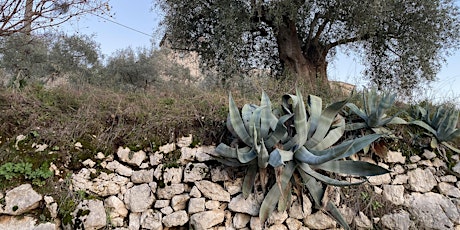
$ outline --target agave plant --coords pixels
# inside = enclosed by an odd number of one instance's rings
[[[368,128],[372,129],[376,133],[385,133],[387,134],[391,132],[383,127],[389,124],[407,124],[407,122],[401,118],[396,116],[400,113],[397,113],[392,116],[388,116],[384,113],[395,104],[396,94],[386,93],[379,95],[375,89],[373,89],[370,91],[365,90],[363,93],[363,97],[362,101],[364,105],[364,109],[359,109],[356,105],[352,103],[348,103],[347,106],[350,110],[364,120],[363,122],[354,123],[347,125],[347,130],[355,130],[359,129]]]
[[[430,132],[433,136],[431,144],[433,148],[437,148],[439,146],[439,142],[443,145],[455,152],[460,153],[460,150],[449,144],[448,142],[452,141],[460,137],[460,130],[456,128],[459,117],[459,111],[453,108],[447,108],[443,106],[439,106],[434,110],[430,111],[419,106],[412,109],[412,115],[414,120],[409,123],[419,126]]]
[[[229,97],[229,116],[227,122],[228,129],[233,133],[237,140],[233,146],[229,146],[223,143],[219,144],[216,149],[217,159],[225,164],[233,166],[249,165],[243,184],[243,195],[247,196],[252,190],[258,169],[262,171],[270,166],[274,168],[276,183],[271,187],[262,203],[259,213],[262,223],[266,220],[275,209],[278,203],[278,211],[283,211],[288,207],[291,193],[289,183],[297,183],[292,176],[300,175],[302,182],[311,193],[317,208],[324,207],[345,227],[349,228],[337,210],[330,202],[323,204],[322,199],[324,192],[323,188],[319,181],[336,186],[345,186],[365,182],[352,183],[331,178],[326,174],[320,174],[317,170],[363,177],[383,174],[389,172],[385,169],[366,162],[341,160],[359,151],[380,137],[380,134],[372,134],[352,140],[348,140],[336,145],[345,131],[345,121],[338,113],[348,101],[347,100],[335,103],[322,110],[322,100],[318,97],[310,95],[306,107],[301,94],[297,89],[296,95],[284,95],[282,99],[282,116],[276,117],[271,109],[271,104],[266,94],[262,93],[261,105],[244,105],[241,115],[230,94]]]

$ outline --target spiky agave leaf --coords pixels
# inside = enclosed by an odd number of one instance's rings
[[[250,136],[246,128],[240,115],[240,114],[239,110],[234,101],[230,92],[229,97],[229,124],[234,131],[238,138],[242,141],[247,145],[251,147],[252,147],[252,141]]]
[[[274,185],[269,191],[265,197],[262,203],[259,212],[259,216],[262,224],[263,223],[264,223],[275,209],[283,190],[285,189],[289,182],[296,167],[295,163],[291,161],[286,164],[283,169],[281,174],[280,181],[278,182],[280,186]],[[280,189],[281,186],[281,191]]]

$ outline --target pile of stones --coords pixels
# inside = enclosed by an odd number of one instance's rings
[[[269,229],[273,230],[326,229],[340,228],[338,224],[322,211],[314,209],[307,194],[294,194],[289,210],[282,212],[275,211],[265,223],[261,223],[257,215],[265,194],[258,190],[244,199],[241,190],[245,169],[226,167],[213,160],[214,146],[189,147],[192,141],[191,137],[180,138],[177,142],[160,147],[157,152],[148,154],[143,151],[132,151],[128,148],[120,147],[116,153],[109,156],[99,153],[92,159],[82,162],[86,166],[71,176],[70,190],[76,193],[90,194],[87,199],[80,200],[72,214],[72,223],[64,223],[58,217],[58,205],[51,196],[44,196],[34,191],[31,185],[25,184],[0,194],[0,229],[31,229],[38,230],[71,229],[195,229]],[[399,152],[389,152],[379,163],[368,157],[361,157],[362,160],[378,164],[391,170],[389,174],[372,177],[363,186],[370,186],[373,192],[380,195],[395,208],[381,217],[368,217],[361,211],[356,211],[346,205],[351,202],[340,198],[340,189],[335,189],[337,197],[334,201],[346,220],[357,229],[372,229],[374,225],[389,229],[460,229],[460,170],[459,155],[453,156],[457,163],[453,170],[448,170],[445,162],[431,151],[426,151],[418,156],[413,156],[407,159]],[[27,214],[40,207],[46,208],[53,221],[44,222]],[[181,156],[174,161],[165,158],[174,152]],[[347,199],[360,199],[356,197]]]

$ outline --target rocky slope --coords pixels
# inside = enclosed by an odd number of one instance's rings
[[[192,141],[191,137],[180,139],[175,143],[160,147],[159,151],[149,154],[120,147],[117,152],[110,156],[97,153],[92,160],[83,161],[85,167],[71,176],[70,188],[73,192],[86,195],[78,203],[72,213],[71,224],[57,217],[60,208],[51,196],[36,193],[30,184],[25,184],[0,194],[0,229],[32,229],[36,230],[67,229],[219,229],[287,229],[291,230],[306,229],[332,229],[339,228],[336,222],[323,212],[314,209],[308,195],[293,195],[291,207],[284,213],[274,212],[266,223],[259,223],[258,210],[263,199],[263,193],[258,191],[250,195],[248,199],[243,199],[241,189],[244,173],[243,169],[225,167],[213,161],[214,146],[189,147]],[[360,186],[368,188],[362,191],[360,196],[353,196],[335,188],[336,204],[348,222],[356,229],[371,229],[376,227],[386,229],[460,229],[460,166],[458,154],[452,158],[458,162],[452,170],[448,170],[446,164],[435,153],[428,151],[407,159],[399,152],[390,152],[378,163],[367,157],[360,159],[378,164],[391,170],[390,174],[369,178],[369,182]],[[386,212],[380,216],[369,216],[362,210],[355,210],[353,203],[366,202]],[[28,214],[43,206],[51,217],[42,221]],[[172,152],[181,154],[177,161],[164,158]],[[364,197],[372,195],[383,198],[380,203]]]

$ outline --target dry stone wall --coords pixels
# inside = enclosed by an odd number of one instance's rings
[[[276,230],[325,229],[334,229],[339,228],[338,224],[326,214],[313,208],[308,195],[293,195],[292,204],[286,212],[274,212],[266,223],[261,223],[258,217],[258,213],[264,194],[260,191],[256,191],[244,200],[241,191],[244,174],[243,169],[226,167],[213,161],[214,146],[187,147],[191,144],[191,137],[182,138],[176,143],[162,146],[158,152],[148,154],[143,151],[134,152],[127,148],[120,147],[117,152],[110,156],[96,154],[95,159],[100,163],[90,160],[83,162],[85,167],[71,176],[71,190],[78,194],[84,192],[92,195],[93,199],[82,200],[73,213],[73,225],[63,225],[57,214],[58,205],[51,196],[37,194],[30,185],[25,184],[0,194],[0,200],[5,200],[0,206],[0,229],[31,229],[38,230],[71,229],[117,229],[121,230],[150,229],[264,229]],[[375,194],[381,195],[384,200],[396,208],[379,217],[369,217],[362,211],[347,206],[351,199],[361,199],[357,197],[350,197],[340,200],[340,189],[331,189],[337,193],[335,202],[348,222],[357,229],[371,229],[377,225],[385,229],[460,229],[460,191],[458,155],[453,157],[457,162],[453,170],[448,170],[446,164],[432,152],[427,151],[419,156],[413,156],[407,159],[399,152],[391,152],[379,163],[365,156],[360,159],[378,164],[391,170],[390,174],[369,178],[369,182],[362,186],[369,186]],[[54,221],[43,223],[27,214],[38,207],[46,207]],[[173,151],[180,151],[180,157],[175,163],[164,158]]]

